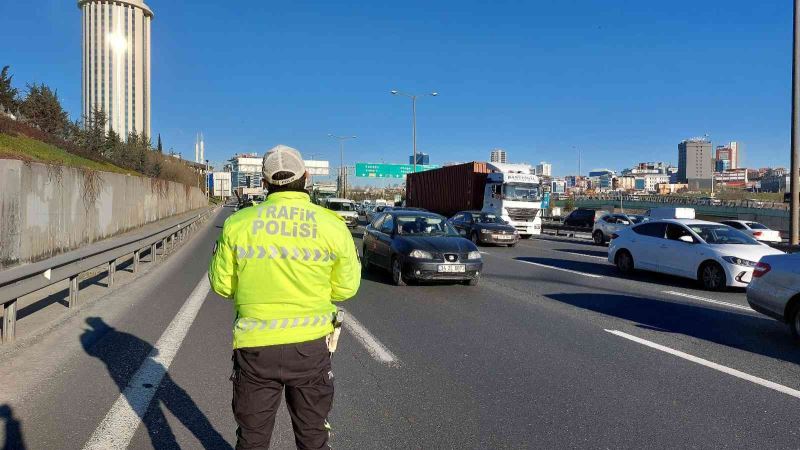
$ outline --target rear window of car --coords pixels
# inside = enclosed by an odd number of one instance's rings
[[[747,222],[746,224],[750,229],[761,230],[765,230],[769,229],[769,228],[762,224],[755,222]]]
[[[660,238],[664,238],[667,224],[665,223],[644,223],[633,228],[633,231],[638,234],[653,237]]]

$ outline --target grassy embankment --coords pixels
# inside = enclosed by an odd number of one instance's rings
[[[16,136],[0,133],[0,159],[13,159],[72,167],[134,175],[141,175],[134,171],[124,169],[110,163],[93,161],[67,152],[55,146],[21,135]]]

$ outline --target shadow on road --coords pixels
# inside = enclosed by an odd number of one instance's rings
[[[230,449],[231,445],[217,432],[186,391],[174,382],[164,367],[160,366],[164,373],[160,386],[153,387],[157,390],[145,414],[141,417],[155,449],[174,449],[179,447],[174,434],[167,421],[161,406],[166,407],[195,437],[203,448],[216,449]],[[117,385],[121,393],[125,392],[129,381],[138,368],[140,361],[147,357],[153,348],[149,343],[131,334],[119,331],[105,323],[100,317],[90,317],[85,320],[90,327],[85,331],[80,339],[86,353],[100,360],[105,364],[109,374]],[[129,397],[128,401],[135,410],[135,399]]]
[[[731,312],[694,305],[675,303],[651,298],[614,294],[563,293],[565,294],[548,294],[546,297],[566,304],[637,323],[640,328],[664,332],[681,334],[733,348],[793,363],[800,363],[800,354],[786,327],[776,321],[744,313]]]
[[[26,448],[20,422],[14,415],[13,408],[7,404],[0,405],[0,418],[5,424],[5,442],[3,443],[2,450],[22,450]]]
[[[527,261],[548,266],[576,271],[590,274],[599,275],[611,278],[624,279],[665,286],[697,290],[701,289],[699,283],[695,280],[658,273],[638,270],[630,275],[624,275],[614,266],[605,262],[599,263],[550,258],[534,257],[518,257],[517,260],[522,261]],[[744,292],[743,288],[730,288],[728,292]]]
[[[556,251],[563,252],[569,254],[582,255],[598,257],[607,258],[608,256],[608,251],[598,250],[569,249],[555,249]]]

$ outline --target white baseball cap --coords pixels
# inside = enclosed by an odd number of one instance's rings
[[[283,186],[298,180],[302,178],[306,172],[306,168],[302,157],[299,151],[293,148],[283,145],[277,145],[268,151],[263,158],[262,173],[264,178],[268,184]],[[273,179],[274,175],[281,172],[287,172],[293,174],[288,178],[279,180]]]

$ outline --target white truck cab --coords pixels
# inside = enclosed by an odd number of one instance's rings
[[[520,236],[525,238],[535,235],[541,234],[541,195],[539,177],[531,173],[531,166],[524,164],[513,164],[487,163],[488,167],[493,171],[487,175],[487,182],[484,190],[483,211],[495,214],[511,225],[519,232]]]

